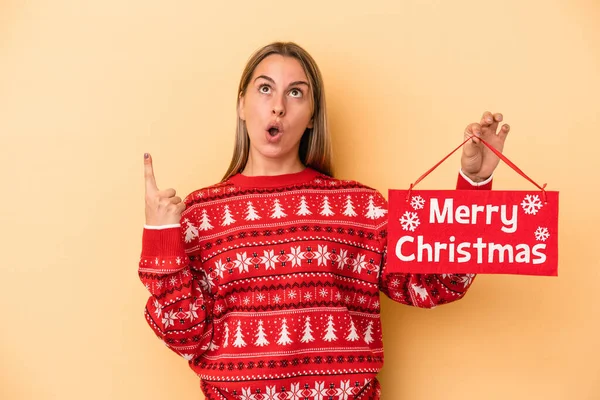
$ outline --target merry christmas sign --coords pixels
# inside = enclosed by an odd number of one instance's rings
[[[542,191],[441,190],[412,190],[389,190],[388,253],[388,267],[393,272],[418,273],[484,273],[537,275],[556,276],[558,267],[558,192]]]

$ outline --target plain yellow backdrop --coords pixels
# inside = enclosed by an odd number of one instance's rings
[[[147,295],[136,274],[143,220],[142,154],[152,152],[159,187],[174,187],[183,194],[218,181],[227,167],[233,143],[236,87],[245,62],[255,49],[274,40],[295,40],[315,56],[325,76],[338,177],[355,179],[387,193],[387,188],[405,188],[461,141],[464,127],[487,110],[503,113],[512,130],[504,153],[536,181],[560,192],[560,277],[479,276],[464,300],[429,311],[414,309],[387,301],[382,304],[386,361],[381,377],[384,399],[493,400],[497,399],[600,400],[600,323],[598,233],[600,218],[598,193],[600,82],[600,4],[595,0],[413,1],[174,1],[0,0],[0,218],[1,264],[0,287],[0,399],[201,399],[198,381],[184,361],[164,347],[147,326],[142,313]],[[453,188],[460,161],[455,155],[421,184],[422,188]],[[496,189],[531,189],[532,185],[502,164],[495,177]]]

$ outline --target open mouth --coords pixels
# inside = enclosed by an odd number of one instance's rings
[[[280,122],[275,120],[276,121],[273,121],[268,125],[266,130],[268,134],[267,137],[270,141],[276,141],[280,137],[283,132],[283,130],[282,126]]]

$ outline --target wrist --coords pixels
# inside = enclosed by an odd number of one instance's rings
[[[467,173],[461,168],[459,171],[460,175],[468,182],[473,186],[480,186],[488,184],[492,180],[493,174],[488,177],[483,177],[479,176],[476,174],[471,174]]]
[[[152,225],[144,224],[144,228],[146,229],[155,230],[159,230],[175,228],[179,228],[182,226],[178,223],[176,224],[156,225]]]
[[[465,176],[475,183],[479,183],[487,179],[489,178],[482,178],[477,175],[471,174],[464,172],[463,172]]]
[[[170,216],[146,217],[145,221],[145,225],[148,226],[156,226],[175,225],[179,225],[181,221],[181,217],[180,216],[176,216],[168,215]]]

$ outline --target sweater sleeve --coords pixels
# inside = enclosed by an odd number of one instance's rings
[[[202,285],[202,273],[191,267],[185,249],[180,227],[163,227],[164,229],[153,227],[145,227],[143,232],[142,249],[138,272],[140,279],[151,295],[145,307],[145,316],[148,323],[157,336],[172,350],[190,361],[206,349],[210,343],[212,325],[211,320],[211,297]]]
[[[380,290],[393,300],[408,305],[424,308],[432,308],[461,299],[466,293],[475,278],[475,274],[425,274],[403,273],[391,273],[386,271],[387,261],[387,225],[385,225],[380,234],[384,241],[383,259],[381,267]],[[471,182],[461,171],[458,176],[456,190],[491,190],[492,184],[492,178],[480,183]]]

